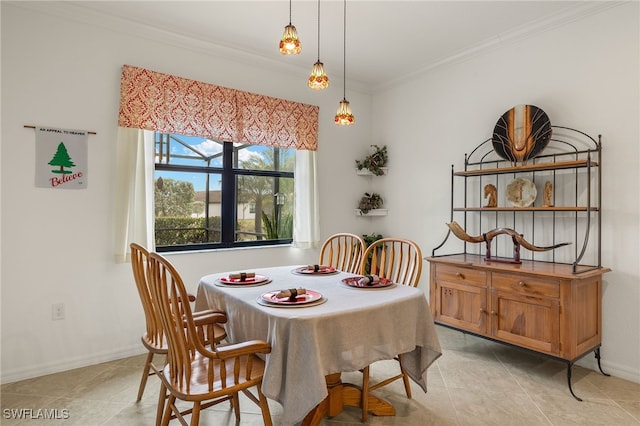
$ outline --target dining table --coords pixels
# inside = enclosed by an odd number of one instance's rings
[[[410,378],[427,393],[427,369],[442,353],[424,290],[418,288],[386,282],[382,285],[364,286],[359,282],[360,276],[323,267],[307,265],[287,265],[210,274],[200,278],[194,309],[214,309],[224,311],[229,319],[225,325],[228,342],[262,339],[271,344],[271,352],[266,356],[262,388],[263,394],[283,405],[282,425],[317,425],[324,416],[336,416],[347,406],[361,407],[361,388],[358,384],[342,383],[340,373],[357,371],[377,361],[391,359],[403,353],[403,365]],[[373,394],[369,394],[369,410],[375,415],[395,415],[394,406]],[[291,289],[300,294],[296,297],[281,298],[279,292]]]

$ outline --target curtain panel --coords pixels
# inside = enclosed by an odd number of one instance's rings
[[[133,128],[205,137],[219,141],[228,141],[313,151],[317,150],[319,107],[182,78],[124,64],[121,79],[121,95],[118,127]]]
[[[154,224],[154,146],[155,140],[153,131],[128,128],[118,128],[118,137],[116,145],[116,153],[117,157],[116,168],[114,213],[115,227],[114,238],[116,263],[130,262],[130,243],[135,242],[142,245],[151,251],[155,251]]]

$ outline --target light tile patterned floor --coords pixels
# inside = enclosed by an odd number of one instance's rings
[[[413,385],[413,399],[407,399],[400,381],[375,392],[394,404],[397,412],[395,417],[369,417],[369,424],[402,426],[453,425],[600,425],[613,426],[640,425],[640,384],[613,377],[606,377],[597,372],[573,366],[573,389],[585,401],[579,402],[570,395],[566,381],[566,364],[441,327],[437,327],[444,355],[428,370],[429,390],[425,395],[418,386]],[[70,371],[2,385],[1,390],[2,425],[121,426],[145,426],[154,424],[158,382],[151,376],[142,402],[134,403],[144,357],[138,356]],[[216,426],[235,425],[235,419],[227,403],[203,411],[201,426]],[[11,418],[9,409],[30,409],[34,415],[38,409],[58,409],[59,418],[68,413],[68,419],[49,420],[35,419],[28,420]],[[256,406],[244,398],[241,402],[241,426],[262,425],[262,419]],[[360,425],[360,411],[349,407],[341,415],[322,421],[324,425]],[[372,365],[372,380],[389,374],[384,371],[396,367],[395,362],[380,362]],[[271,401],[273,424],[278,426],[282,408],[278,403]],[[345,373],[342,380],[355,383],[362,379],[360,373]]]

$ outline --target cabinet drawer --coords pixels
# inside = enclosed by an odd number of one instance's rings
[[[558,298],[560,295],[560,291],[559,280],[555,279],[544,279],[526,275],[515,275],[499,273],[493,273],[492,278],[492,287],[495,289],[516,292],[525,295],[541,297],[540,296]]]
[[[446,265],[437,265],[436,270],[436,280],[457,283],[461,283],[475,285],[486,286],[486,272],[469,268]]]

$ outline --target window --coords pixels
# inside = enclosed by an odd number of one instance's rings
[[[294,192],[294,172],[295,150],[259,145],[215,141],[207,138],[155,132],[155,170],[154,177],[155,239],[157,251],[191,250],[283,244],[292,243]]]

